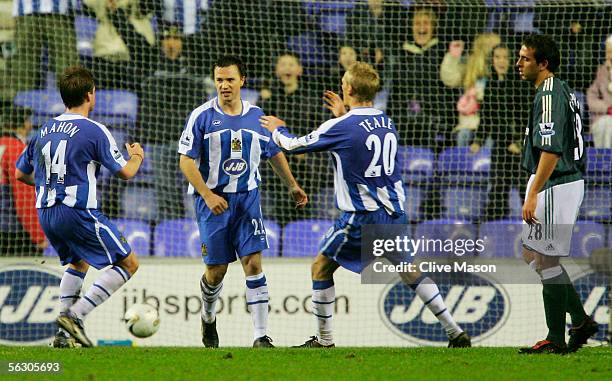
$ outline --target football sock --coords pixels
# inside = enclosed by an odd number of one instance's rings
[[[558,345],[565,346],[565,333],[568,289],[564,281],[563,272],[561,266],[556,266],[541,271],[543,290],[542,290],[545,312],[547,326],[549,330],[547,337],[548,340]]]
[[[216,311],[216,303],[221,292],[223,286],[222,282],[215,286],[210,285],[206,282],[205,275],[201,279],[200,284],[202,300],[201,317],[205,323],[211,323],[215,321]]]
[[[68,311],[73,304],[80,298],[81,289],[86,273],[80,272],[71,268],[67,268],[64,273],[60,283],[60,313]]]
[[[313,290],[312,294],[313,310],[313,314],[317,321],[317,335],[319,343],[323,345],[329,345],[333,344],[332,325],[332,318],[335,300],[335,289],[333,279],[320,281],[313,280]]]
[[[410,285],[412,288],[427,307],[441,323],[445,331],[450,339],[453,339],[460,335],[463,331],[454,320],[450,312],[445,305],[444,301],[435,282],[431,279],[423,275]]]
[[[70,310],[76,314],[79,318],[84,319],[93,309],[101,304],[105,301],[124,284],[130,279],[130,274],[125,270],[119,266],[113,266],[100,275],[82,298],[77,301],[71,308]]]
[[[268,318],[269,294],[265,276],[263,272],[257,275],[246,276],[246,298],[247,306],[252,318],[254,330],[254,339],[262,337],[266,335]]]
[[[581,300],[572,282],[563,266],[560,266],[562,270],[563,283],[565,283],[567,290],[567,312],[569,312],[573,326],[579,326],[583,323],[587,316],[585,311]]]

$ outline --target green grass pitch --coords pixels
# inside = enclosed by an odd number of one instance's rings
[[[64,350],[41,347],[0,347],[0,361],[5,369],[0,370],[0,380],[56,380],[60,379],[81,380],[252,380],[378,380],[556,380],[610,380],[612,373],[612,347],[602,347],[584,348],[577,353],[565,356],[549,355],[517,355],[517,348],[482,348],[460,349],[428,348],[338,348],[329,350],[277,348],[273,349],[225,348],[216,349],[192,348],[155,348],[101,347],[88,349]],[[42,374],[6,375],[7,361],[61,361],[63,368],[62,375]]]

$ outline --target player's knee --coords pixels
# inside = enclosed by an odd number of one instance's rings
[[[129,273],[132,277],[135,274],[139,267],[139,262],[134,252],[131,252],[129,256],[122,260],[119,264],[119,266]]]
[[[313,262],[311,266],[311,273],[312,279],[317,280],[323,280],[330,279],[333,275],[335,268],[330,264],[334,263],[322,255],[318,255]]]
[[[212,286],[215,286],[222,282],[227,270],[227,266],[216,265],[214,266],[208,266],[208,267],[204,275],[204,277],[207,283]]]

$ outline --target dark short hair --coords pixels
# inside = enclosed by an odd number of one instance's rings
[[[551,36],[540,34],[529,34],[523,41],[523,45],[534,50],[534,56],[537,64],[544,62],[545,61],[549,62],[547,68],[550,72],[555,73],[558,69],[560,65],[560,52],[558,46]]]
[[[228,67],[233,65],[237,66],[240,77],[245,77],[246,75],[245,67],[243,61],[239,57],[230,55],[225,55],[227,56],[222,56],[217,59],[214,63],[212,69],[212,74],[214,78],[214,72],[215,68],[220,67],[218,68]]]
[[[290,51],[283,51],[277,55],[277,60],[281,57],[285,56],[289,56],[295,58],[301,65],[301,60],[299,55],[297,53]]]
[[[12,106],[9,111],[6,120],[8,126],[10,130],[22,127],[25,121],[29,119],[32,115],[32,111],[30,108],[17,106]]]
[[[85,68],[78,66],[73,66],[66,69],[62,74],[59,80],[59,89],[64,105],[68,108],[78,107],[84,103],[86,98],[87,94],[93,91],[95,85],[93,76],[91,72]]]

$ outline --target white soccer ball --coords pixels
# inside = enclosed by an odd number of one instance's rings
[[[135,304],[127,310],[124,316],[124,321],[129,332],[136,337],[141,338],[150,337],[159,330],[160,322],[158,311],[151,305],[142,303],[143,304]]]

